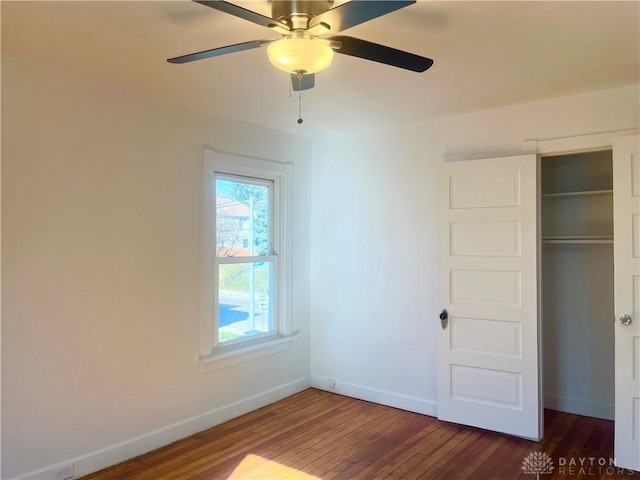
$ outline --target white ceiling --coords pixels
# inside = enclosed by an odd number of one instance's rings
[[[347,30],[345,34],[434,58],[434,67],[420,74],[337,54],[330,68],[316,75],[316,88],[303,93],[303,126],[296,125],[298,105],[296,95],[289,99],[288,75],[270,66],[263,48],[181,65],[167,64],[166,58],[249,40],[279,38],[267,29],[187,0],[183,1],[155,1],[1,2],[2,51],[82,72],[222,115],[310,136],[319,132],[396,125],[437,117],[640,83],[640,1],[507,2],[501,1],[447,2],[424,1]],[[258,2],[241,2],[242,6],[269,15],[269,8],[265,0]]]

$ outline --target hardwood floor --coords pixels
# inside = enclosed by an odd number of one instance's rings
[[[545,439],[538,443],[468,427],[441,422],[434,418],[316,390],[310,389],[291,397],[121,464],[87,476],[82,480],[189,480],[256,479],[263,480],[415,479],[534,480],[536,476],[532,471],[545,467],[543,453],[549,456],[553,466],[553,474],[540,474],[541,479],[587,478],[592,479],[640,479],[640,474],[619,470],[608,463],[613,454],[613,422],[552,411],[545,411]],[[541,452],[529,465],[527,472],[523,471],[523,460],[533,452]]]

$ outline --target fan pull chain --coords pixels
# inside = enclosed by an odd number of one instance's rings
[[[299,71],[297,75],[299,84],[299,117],[297,121],[298,124],[302,124],[303,122],[301,111],[302,111],[302,81],[303,73]]]

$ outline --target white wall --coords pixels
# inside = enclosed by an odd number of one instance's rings
[[[436,237],[435,232],[435,164],[425,155],[428,146],[420,125],[407,128],[330,138],[314,144],[312,227],[312,369],[314,386],[326,387],[328,378],[335,379],[338,392],[427,413],[434,414],[432,387],[435,383],[435,356],[432,326],[436,296],[434,286]]]
[[[310,140],[300,137],[191,110],[134,91],[38,63],[2,55],[2,479],[12,478],[75,460],[78,475],[183,435],[288,395],[309,385]],[[295,162],[294,263],[294,330],[301,331],[291,350],[203,375],[197,361],[199,351],[202,176],[204,146],[270,159]]]
[[[438,164],[443,161],[522,154],[522,141],[528,139],[545,139],[635,128],[640,125],[638,86],[573,96],[441,119],[386,130],[328,137],[314,141],[312,212],[312,384],[327,389],[328,378],[335,379],[337,392],[426,413],[436,414],[436,335],[438,331],[437,276],[437,219],[436,184]]]

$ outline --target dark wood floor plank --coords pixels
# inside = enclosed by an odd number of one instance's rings
[[[504,437],[487,432],[483,432],[478,439],[474,441],[466,448],[457,455],[455,462],[449,461],[445,468],[441,469],[437,478],[452,478],[465,479],[478,478],[475,473],[479,466],[490,461],[495,452],[504,442]]]
[[[367,447],[363,449],[355,455],[349,457],[352,463],[348,469],[335,476],[333,480],[348,480],[356,477],[360,478],[365,475],[363,472],[367,467],[375,463],[383,457],[391,452],[396,451],[403,442],[418,433],[424,426],[414,418],[410,418],[408,423],[391,428],[388,433],[384,433]]]
[[[534,447],[537,443],[527,440],[501,435],[504,440],[504,442],[487,461],[479,465],[475,471],[473,478],[490,478],[494,480],[512,480],[518,477],[522,472],[521,468],[523,459]]]
[[[354,436],[362,434],[362,429],[369,423],[378,421],[385,413],[387,409],[378,409],[374,408],[369,410],[359,412],[352,415],[348,421],[343,421],[332,430],[327,429],[316,437],[307,448],[297,448],[293,454],[287,454],[281,455],[275,458],[276,461],[285,463],[295,468],[309,471],[319,464],[324,464],[331,454],[342,450],[344,446],[352,443]]]
[[[457,435],[463,431],[463,428],[451,424],[439,422],[438,428],[434,429],[431,433],[417,442],[404,453],[380,470],[381,478],[403,478],[415,469],[416,465],[427,462],[433,453]],[[416,462],[415,459],[418,455],[423,458],[421,462]]]
[[[407,478],[416,479],[429,479],[440,478],[439,474],[441,470],[447,466],[452,460],[457,458],[458,452],[481,435],[474,429],[465,429],[456,435],[434,452],[429,458],[427,464],[420,465],[406,475]],[[455,460],[459,467],[462,465]]]
[[[397,430],[390,436],[399,440],[390,442],[388,438],[384,443],[385,448],[382,448],[379,455],[364,458],[359,461],[357,470],[354,468],[358,478],[374,478],[374,476],[380,476],[380,472],[392,462],[396,460],[412,446],[431,432],[439,427],[438,422],[433,418],[420,415],[414,415],[409,425],[400,430]]]
[[[336,446],[312,463],[304,467],[304,471],[320,477],[324,480],[330,480],[343,471],[335,472],[333,468],[328,469],[327,466],[342,464],[346,463],[350,466],[357,462],[357,455],[364,449],[368,448],[382,434],[399,423],[403,423],[403,414],[407,413],[393,408],[394,412],[379,412],[377,418],[373,419],[362,427],[354,429],[340,444]]]
[[[310,389],[298,394],[134,459],[85,477],[82,480],[363,480],[393,479],[464,480],[532,480],[536,477],[522,470],[523,459],[532,452],[543,452],[551,457],[556,467],[553,475],[541,475],[540,478],[557,480],[578,478],[607,480],[640,479],[640,473],[632,476],[628,472],[609,469],[579,471],[560,468],[559,462],[569,459],[613,458],[613,422],[545,410],[545,437],[541,443],[439,421],[434,418],[316,390]]]

